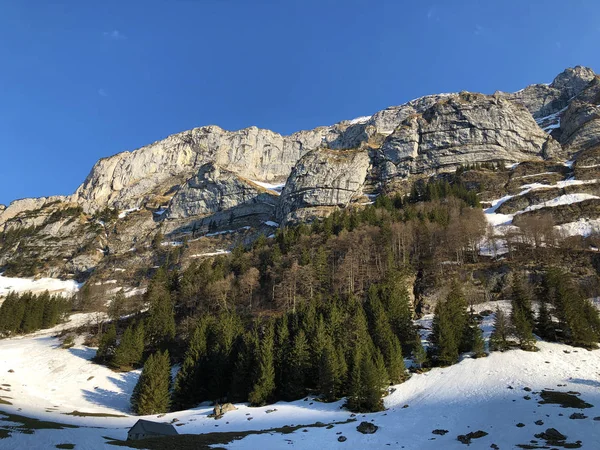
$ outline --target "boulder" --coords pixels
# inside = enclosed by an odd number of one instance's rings
[[[213,410],[213,416],[217,419],[221,418],[226,412],[234,411],[238,409],[233,404],[229,403],[226,403],[221,405],[219,404],[216,405]]]
[[[357,431],[363,434],[373,434],[378,430],[378,426],[370,422],[362,421],[357,427]]]

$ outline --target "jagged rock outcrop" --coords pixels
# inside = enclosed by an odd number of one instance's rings
[[[581,66],[567,69],[557,76],[551,84],[534,84],[514,93],[496,93],[507,99],[523,105],[530,111],[534,118],[538,119],[558,112],[568,106],[570,100],[579,93],[594,79],[595,75],[594,71],[589,68]]]
[[[242,178],[230,171],[221,168],[213,163],[209,163],[202,166],[196,176],[191,178],[175,195],[172,199],[166,214],[168,219],[183,219],[188,217],[203,216],[231,209],[243,203],[269,203],[263,197],[277,195],[248,180]]]
[[[477,162],[496,161],[516,161],[557,156],[561,153],[561,146],[539,128],[529,112],[524,107],[497,96],[487,96],[479,94],[461,93],[438,102],[422,113],[410,116],[386,139],[379,153],[381,168],[381,175],[384,180],[394,177],[407,177],[414,174],[430,174]]]
[[[450,171],[461,165],[490,161],[559,165],[567,158],[579,159],[572,166],[577,179],[599,179],[600,143],[600,78],[590,69],[578,66],[561,72],[550,85],[537,84],[511,94],[499,92],[492,96],[470,93],[430,95],[356,119],[285,136],[254,127],[232,132],[211,125],[179,133],[131,152],[124,152],[99,161],[73,196],[17,200],[6,207],[0,206],[0,268],[20,258],[35,261],[26,268],[78,275],[118,259],[119,263],[154,264],[155,236],[166,236],[161,249],[215,231],[245,230],[251,233],[271,232],[273,221],[284,223],[324,216],[351,203],[366,203],[365,195],[408,186],[414,178]],[[497,198],[504,192],[519,192],[522,182],[494,172],[487,180],[465,180],[488,190],[480,198]],[[550,176],[544,168],[527,182],[550,182],[564,176],[559,169]],[[282,183],[288,179],[280,197],[254,182]]]
[[[52,197],[29,198],[21,199],[13,201],[8,207],[0,206],[0,229],[8,221],[26,212],[40,209],[49,204],[57,202],[63,202],[67,200],[67,197],[61,196],[50,196]]]
[[[325,215],[333,208],[346,206],[360,194],[370,167],[369,153],[365,150],[353,150],[339,151],[320,149],[308,153],[296,164],[281,194],[277,218],[283,222],[304,220]]]
[[[264,181],[285,179],[295,163],[304,153],[321,145],[323,141],[332,140],[339,136],[333,127],[323,127],[308,131],[302,131],[289,136],[283,136],[274,132],[253,127],[233,132],[226,131],[216,126],[207,126],[177,134],[132,152],[125,152],[99,161],[74,195],[74,199],[82,205],[86,211],[94,211],[107,206],[126,209],[142,206],[148,194],[160,192],[166,193],[173,187],[181,184],[199,170],[204,163],[212,162],[243,177]]]

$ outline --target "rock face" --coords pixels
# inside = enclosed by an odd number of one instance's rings
[[[561,146],[539,128],[529,112],[524,107],[497,96],[490,97],[479,94],[461,93],[438,102],[422,113],[410,116],[386,139],[379,154],[382,166],[382,178],[387,179],[398,176],[405,177],[416,174],[431,174],[444,169],[452,169],[461,165],[487,161],[515,161],[556,156],[561,153]]]
[[[370,165],[369,153],[365,150],[345,151],[336,151],[322,149],[310,152],[301,159],[293,169],[280,198],[278,213],[278,219],[284,222],[302,220],[325,215],[332,208],[346,206],[361,193]]]
[[[274,195],[258,185],[241,178],[234,173],[223,169],[213,163],[208,163],[201,167],[197,175],[189,180],[174,196],[168,208],[167,218],[174,219],[181,219],[196,216],[204,216],[233,208],[243,203],[254,202],[259,202],[261,196]]]
[[[125,152],[99,161],[74,195],[74,199],[83,206],[86,211],[94,211],[108,206],[123,209],[141,207],[149,193],[164,193],[188,179],[206,163],[212,162],[245,178],[268,181],[286,178],[295,163],[304,153],[321,145],[324,140],[338,138],[338,133],[331,127],[318,128],[311,131],[302,131],[286,137],[274,132],[253,127],[231,133],[215,126],[207,126],[180,133],[132,152]]]
[[[556,77],[550,85],[540,84],[531,85],[520,91],[510,94],[500,93],[504,98],[523,105],[527,108],[536,119],[553,114],[568,106],[570,100],[579,93],[594,79],[595,75],[594,71],[588,67],[577,66],[574,68],[568,68]]]
[[[285,136],[254,127],[232,132],[211,125],[179,133],[131,152],[124,152],[98,161],[82,185],[72,196],[17,200],[6,207],[0,204],[0,268],[18,267],[52,275],[56,272],[77,276],[101,267],[105,260],[146,264],[153,258],[155,236],[164,235],[168,246],[215,231],[219,233],[252,229],[248,234],[271,233],[275,221],[283,224],[326,216],[337,208],[367,203],[365,196],[397,188],[404,180],[452,171],[462,165],[485,162],[524,162],[540,165],[560,166],[567,157],[576,160],[573,166],[577,179],[600,179],[600,78],[590,69],[579,66],[560,73],[550,85],[535,84],[513,94],[498,92],[492,96],[467,93],[430,95],[356,119]],[[517,190],[523,184],[515,177],[515,187],[495,173],[493,195],[502,189]],[[287,180],[281,194],[261,186],[266,182],[280,184]],[[550,179],[546,169],[535,172],[541,177],[530,182]],[[527,203],[540,193],[514,201]],[[562,179],[562,172],[553,170],[553,178]],[[584,203],[578,206],[595,209],[597,205]]]
[[[61,196],[51,196],[53,197],[30,198],[22,199],[13,201],[8,207],[4,206],[0,207],[0,230],[2,225],[11,219],[27,211],[32,211],[40,209],[46,205],[52,203],[65,201],[67,197]]]

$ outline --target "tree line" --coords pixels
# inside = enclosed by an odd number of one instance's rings
[[[6,298],[0,307],[0,335],[7,336],[30,333],[43,329],[50,328],[64,321],[71,310],[71,300],[58,296],[53,296],[46,292],[39,294],[25,293],[21,294],[12,292]]]

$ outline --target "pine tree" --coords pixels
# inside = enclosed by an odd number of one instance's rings
[[[518,340],[521,349],[530,351],[536,349],[535,344],[535,339],[533,335],[534,322],[534,318],[531,305],[531,299],[528,293],[521,277],[516,274],[513,279],[512,288],[512,303],[511,320],[513,325],[514,333]]]
[[[173,403],[177,408],[184,409],[191,407],[201,402],[206,396],[206,387],[201,384],[200,377],[200,372],[208,354],[207,344],[208,320],[204,318],[200,320],[195,329],[187,350],[181,367],[175,379],[173,394]]]
[[[288,360],[290,349],[289,314],[285,314],[276,322],[276,329],[275,346],[274,350],[275,354],[275,380],[279,397],[282,397],[285,384],[285,379],[287,374]]]
[[[326,401],[334,401],[338,399],[341,393],[344,380],[344,364],[341,360],[341,355],[339,351],[336,351],[331,338],[327,338],[321,355],[319,367],[318,386]]]
[[[156,277],[152,281],[147,295],[150,305],[146,328],[147,334],[152,345],[157,346],[164,345],[175,337],[175,330],[174,307],[168,287],[167,288],[168,281]]]
[[[145,335],[144,322],[140,320],[138,324],[134,327],[133,340],[132,356],[131,361],[132,361],[132,365],[137,366],[141,362],[145,348]]]
[[[591,315],[585,314],[592,311],[585,306],[586,302],[579,288],[572,279],[570,275],[564,271],[559,269],[551,269],[547,271],[544,281],[544,293],[546,299],[552,301],[554,307],[554,311],[559,321],[559,327],[562,331],[562,336],[569,344],[586,348],[593,348],[597,346],[598,338],[594,329],[594,324],[598,319],[597,313]]]
[[[459,357],[459,343],[457,339],[457,332],[450,313],[447,302],[440,302],[435,306],[432,328],[431,341],[433,353],[438,363],[443,366],[447,365],[451,365],[457,362]]]
[[[111,361],[112,366],[121,370],[130,370],[134,362],[134,334],[132,326],[130,324],[125,330],[117,347],[116,347],[114,355]]]
[[[498,306],[495,313],[494,327],[490,337],[490,350],[495,351],[506,351],[509,347],[508,337],[509,333],[509,325],[506,316],[502,310]]]
[[[95,360],[102,363],[110,363],[115,353],[117,341],[117,337],[116,328],[113,323],[103,335],[100,338],[98,349],[96,353]]]
[[[258,354],[256,372],[254,379],[253,387],[249,395],[249,400],[252,405],[257,406],[262,406],[272,399],[275,391],[274,349],[274,328],[272,322],[268,322],[265,326],[265,330],[260,343]]]
[[[298,399],[304,396],[307,383],[307,378],[309,369],[310,355],[308,345],[304,331],[300,330],[294,338],[288,361],[287,374],[285,378],[285,385],[283,393],[283,398],[289,401]]]
[[[139,379],[134,389],[131,399],[131,403],[132,411],[139,415],[145,415],[165,413],[169,411],[170,404],[171,370],[168,351],[160,352],[160,351],[151,355],[146,362]]]
[[[382,285],[380,295],[382,303],[386,311],[392,329],[402,344],[405,351],[411,351],[412,338],[416,330],[413,321],[413,309],[409,293],[402,274],[392,270]]]
[[[419,333],[415,333],[415,340],[413,346],[412,357],[415,364],[417,364],[418,368],[421,369],[423,368],[423,364],[427,361],[427,353],[422,343],[421,337],[420,337]]]
[[[542,300],[538,303],[540,304],[538,314],[536,321],[536,333],[542,338],[548,341],[552,342],[556,341],[556,333],[555,328],[550,311],[549,312],[548,303],[544,300]]]
[[[368,315],[372,338],[375,345],[382,353],[390,378],[393,383],[403,382],[406,376],[401,347],[397,337],[393,332],[382,304],[379,298],[379,293],[373,284],[369,290],[367,306]]]

